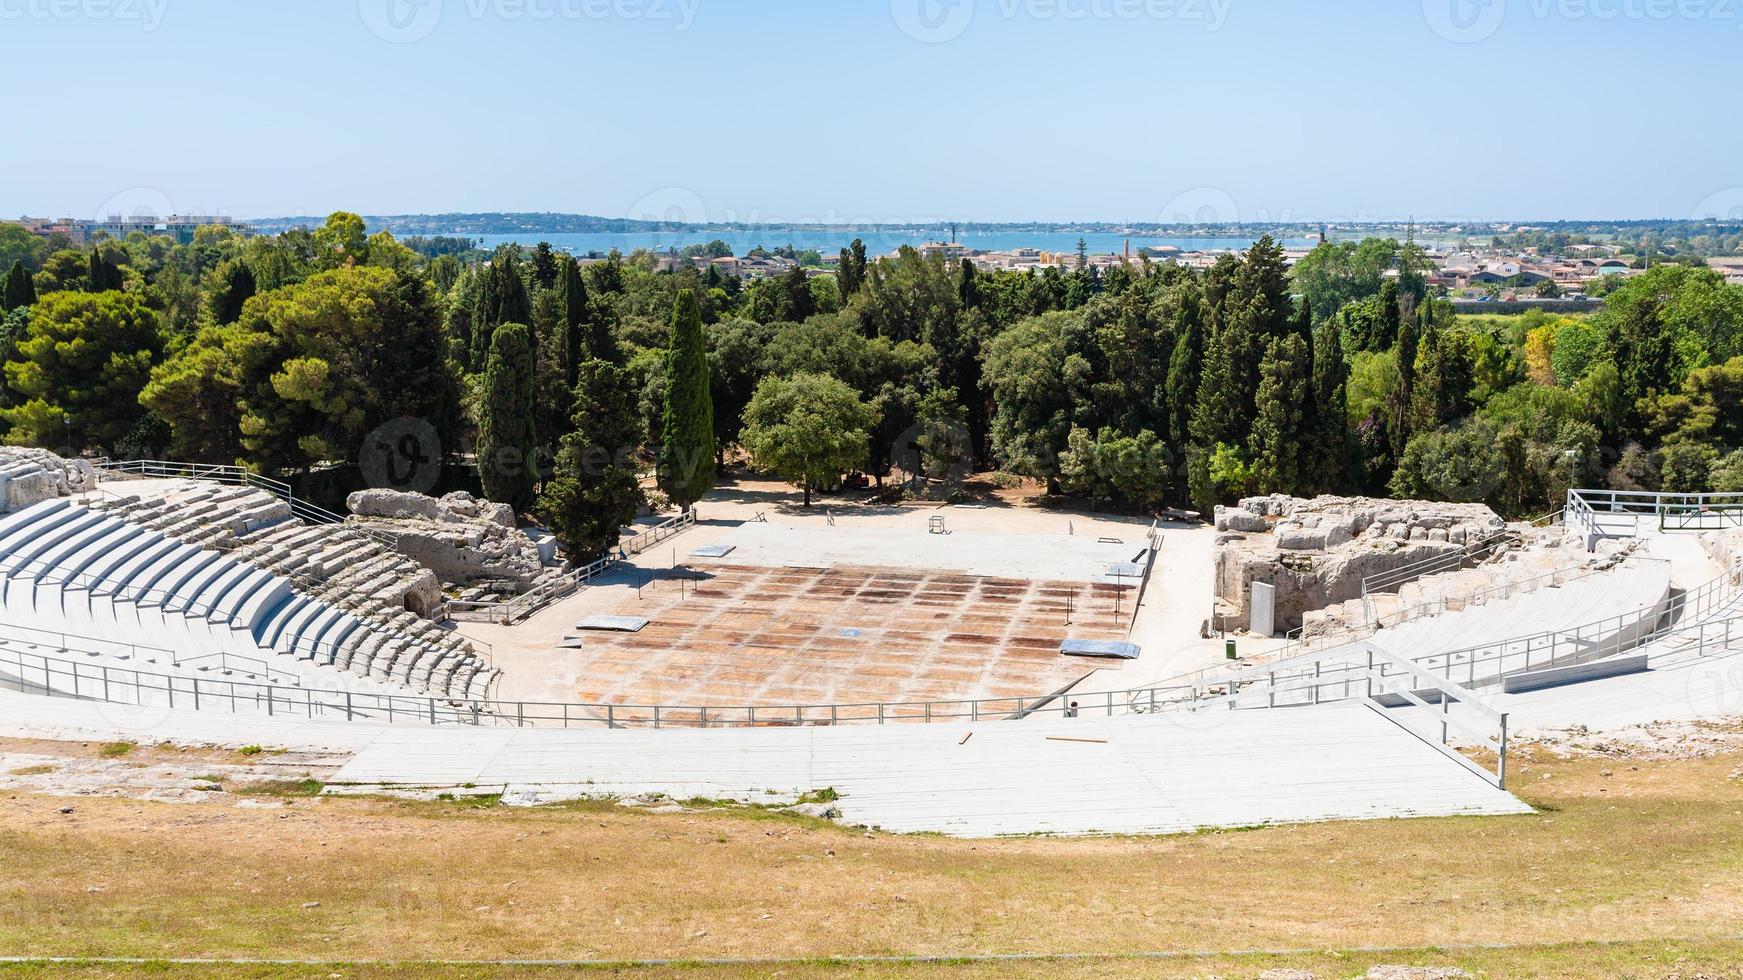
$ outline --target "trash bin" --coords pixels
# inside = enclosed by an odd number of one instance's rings
[[[1225,654],[1227,660],[1237,660],[1236,640],[1231,638],[1225,641]]]

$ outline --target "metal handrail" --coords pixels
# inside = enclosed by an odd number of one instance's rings
[[[480,614],[483,621],[514,625],[555,600],[564,598],[585,587],[623,560],[626,555],[636,555],[696,524],[696,516],[693,510],[671,518],[638,535],[615,556],[607,556],[579,568],[570,569],[542,582],[527,592],[504,600],[481,601],[454,599],[448,603],[451,618],[473,621],[473,614]]]
[[[281,499],[290,506],[293,516],[310,523],[321,524],[344,524],[394,550],[399,550],[399,536],[374,527],[362,526],[344,516],[297,497],[289,483],[260,475],[243,467],[219,464],[201,464],[159,460],[97,460],[92,464],[100,473],[129,474],[149,477],[191,479],[260,489]]]
[[[0,579],[8,579],[21,574],[35,584],[81,589],[93,595],[110,597],[127,603],[164,605],[180,596],[174,590],[161,588],[99,588],[113,568],[99,575],[85,572],[74,574],[42,575],[34,573],[36,569],[54,570],[58,567],[41,557],[17,562],[9,558],[0,558]],[[333,664],[344,647],[329,640],[301,639],[291,645],[293,655],[301,656],[295,651],[307,651],[309,660],[313,660],[326,652],[326,664]],[[187,598],[176,610],[185,617],[202,616],[211,620],[218,607],[214,603]],[[352,616],[372,630],[391,633],[391,628],[318,595],[308,595],[310,599],[323,602]],[[433,643],[399,633],[412,641],[442,653]],[[477,659],[489,667],[490,661],[473,650],[460,651]],[[249,567],[294,581],[290,576],[260,568],[249,563]],[[473,641],[468,637],[461,637],[469,646]]]
[[[28,634],[39,644],[55,643],[58,650],[71,651],[78,644],[102,644],[117,648],[126,653],[112,653],[102,650],[87,651],[97,655],[115,656],[152,662],[162,658],[175,668],[213,659],[219,659],[219,669],[228,669],[232,661],[247,665],[247,669],[267,678],[268,682],[278,681],[298,685],[303,681],[300,675],[276,669],[264,660],[223,651],[185,657],[171,649],[53,630],[0,622],[0,631]],[[0,638],[33,642],[22,637],[13,636]]]
[[[1554,568],[1523,579],[1507,581],[1468,593],[1425,600],[1384,615],[1371,615],[1368,621],[1378,628],[1405,623],[1424,616],[1443,613],[1454,607],[1462,609],[1474,604],[1482,604],[1495,594],[1505,599],[1515,594],[1529,594],[1538,590],[1541,583],[1547,580],[1551,588],[1585,579],[1609,570],[1609,566],[1583,564]],[[1636,562],[1658,562],[1668,565],[1669,560],[1645,556],[1631,556],[1626,560]]]

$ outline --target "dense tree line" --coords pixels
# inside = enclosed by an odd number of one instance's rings
[[[1602,310],[1588,317],[1462,317],[1428,293],[1423,252],[1408,240],[1325,243],[1292,268],[1269,237],[1200,271],[1164,262],[998,273],[910,250],[874,258],[856,241],[830,270],[804,265],[778,277],[745,282],[711,267],[664,272],[651,253],[580,261],[544,245],[480,251],[464,240],[401,243],[340,212],[319,227],[252,239],[203,228],[188,245],[144,236],[20,255],[0,273],[0,426],[9,442],[117,455],[168,454],[288,475],[356,462],[369,431],[402,416],[426,421],[448,455],[475,461],[484,491],[548,522],[579,557],[603,554],[649,494],[682,508],[700,499],[735,453],[811,493],[857,470],[877,480],[993,468],[1042,482],[1052,493],[1140,508],[1182,504],[1203,511],[1244,494],[1350,492],[1486,501],[1512,514],[1548,508],[1571,483],[1637,488],[1743,490],[1743,290],[1693,264],[1666,264],[1617,281]]]

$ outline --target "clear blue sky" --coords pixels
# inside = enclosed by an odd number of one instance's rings
[[[242,0],[0,0],[0,214],[91,216],[111,204],[254,216],[353,210],[368,213],[543,210],[635,217],[653,211],[722,220],[1167,220],[1174,212],[1262,219],[1687,217],[1705,200],[1743,188],[1743,131],[1734,113],[1743,46],[1741,0],[1646,0],[1282,0]]]

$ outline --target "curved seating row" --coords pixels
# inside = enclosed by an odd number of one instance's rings
[[[229,533],[219,502],[209,498],[186,507],[135,501],[127,508],[89,508],[67,498],[54,498],[0,519],[0,602],[9,620],[22,625],[174,649],[190,656],[214,652],[256,657],[264,653],[349,672],[406,689],[452,698],[483,694],[495,672],[442,629],[402,610],[390,618],[329,588],[313,588],[288,576],[199,543]],[[127,518],[127,513],[156,517],[163,530]]]

